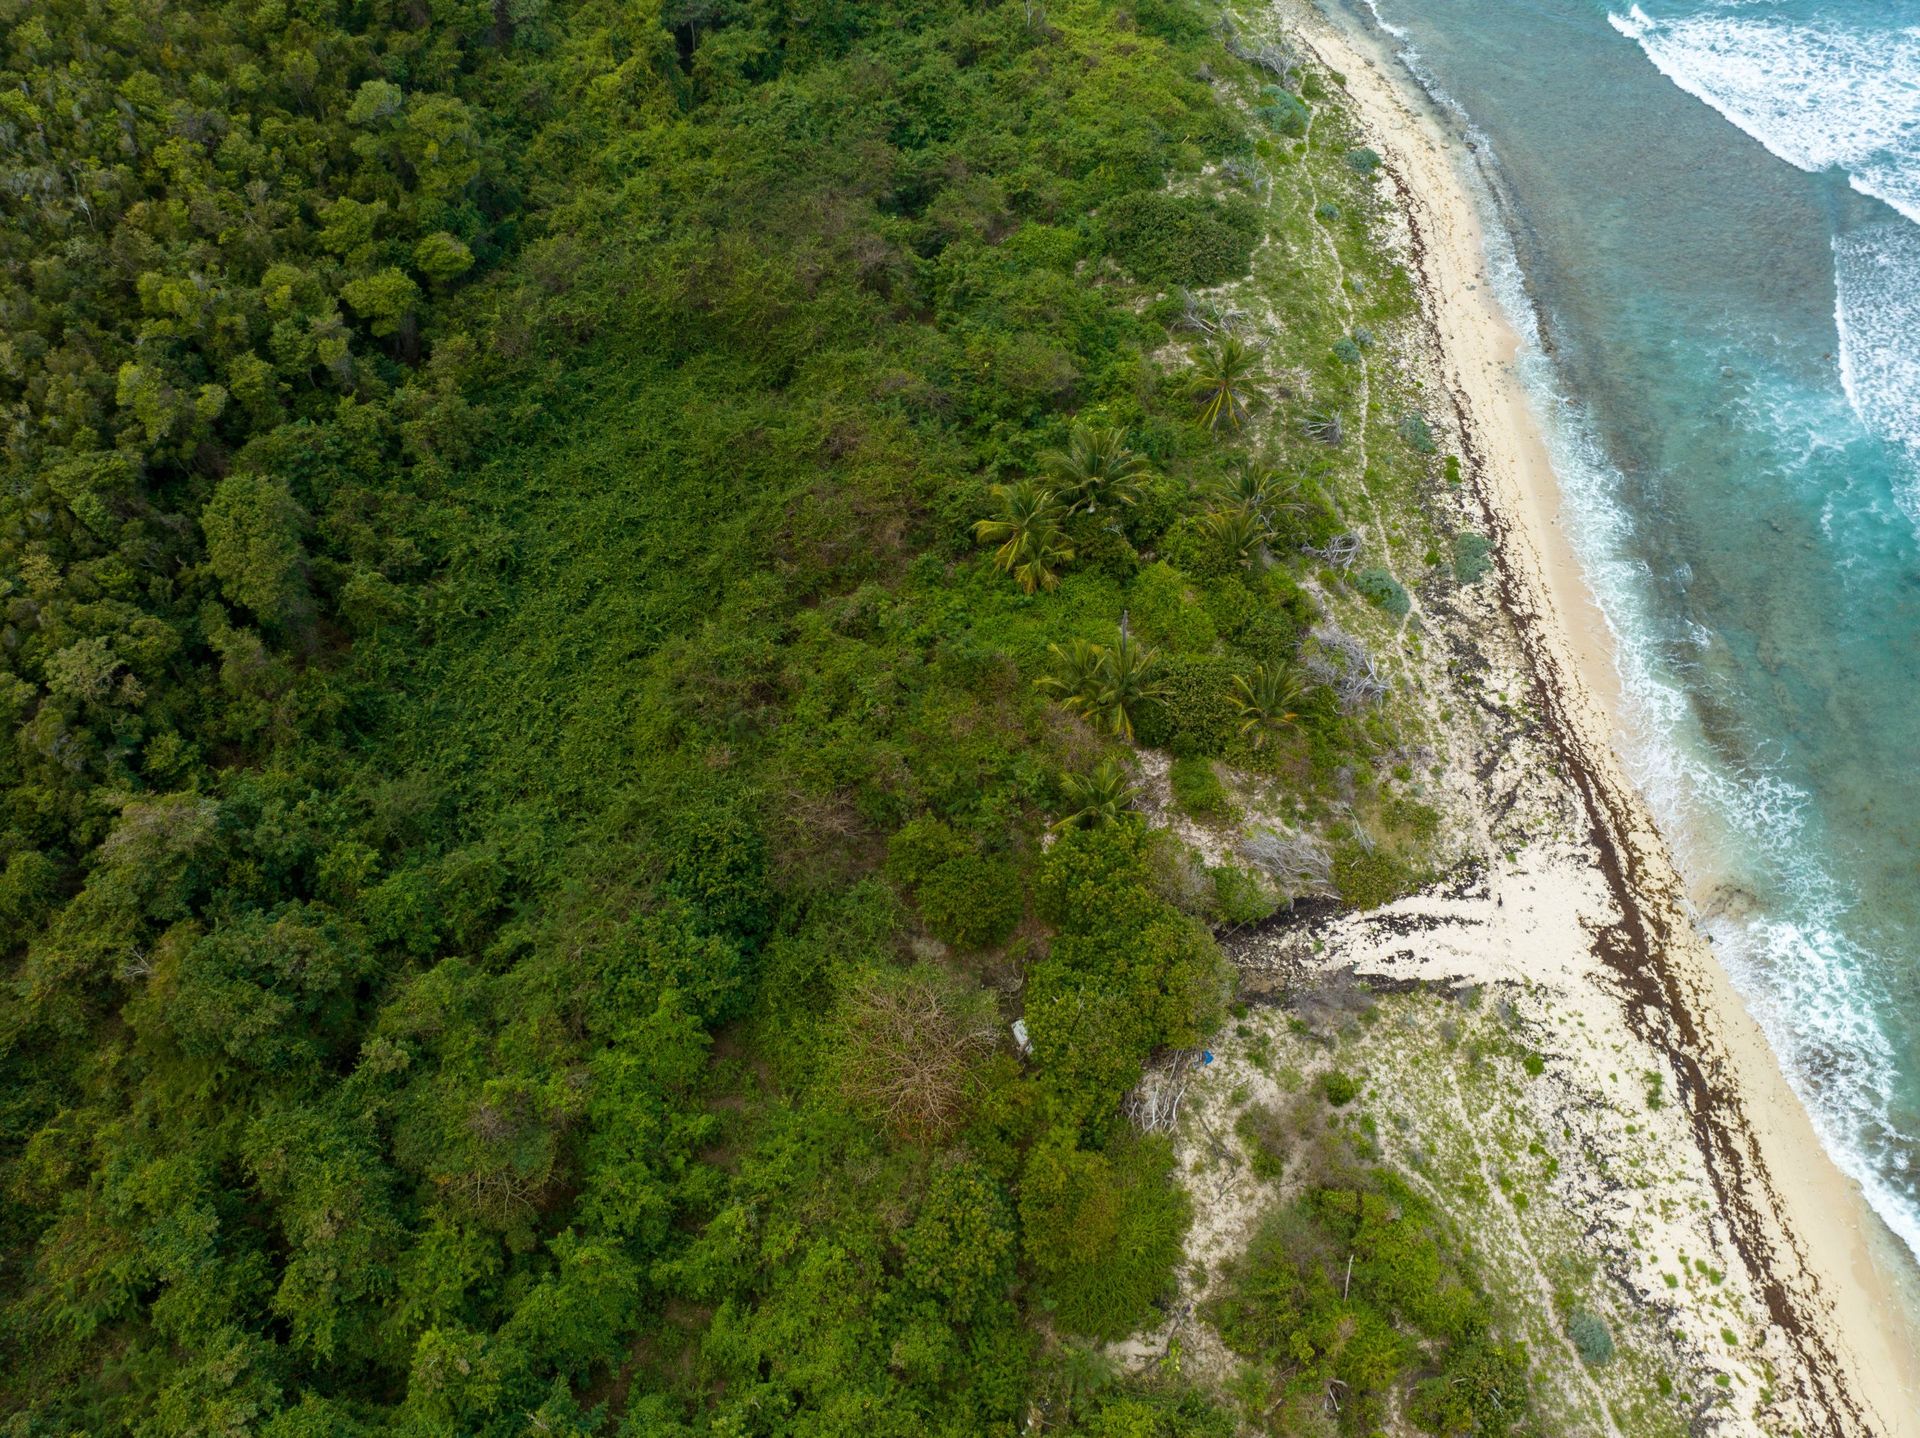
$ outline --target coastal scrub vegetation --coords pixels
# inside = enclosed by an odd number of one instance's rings
[[[1226,1434],[1222,1412],[1169,1378],[1119,1380],[1089,1345],[1150,1322],[1180,1253],[1187,1213],[1164,1142],[1132,1131],[1121,1106],[1154,1052],[1201,1045],[1228,1001],[1212,891],[1196,898],[1138,816],[1129,740],[1173,751],[1196,810],[1224,806],[1213,760],[1270,778],[1339,819],[1343,886],[1370,899],[1410,877],[1375,766],[1399,723],[1364,640],[1333,623],[1362,532],[1429,461],[1401,442],[1332,340],[1410,312],[1407,280],[1368,246],[1372,185],[1304,86],[1284,104],[1209,12],[1183,1],[692,6],[569,0],[347,6],[243,0],[160,8],[13,0],[0,27],[5,485],[0,490],[0,1086],[0,1353],[10,1434],[790,1434]],[[1251,274],[1275,304],[1282,354],[1184,291]],[[1397,1229],[1326,1199],[1314,1222]],[[1243,917],[1293,896],[1222,887]],[[1330,301],[1319,254],[1355,279]]]
[[[1428,1203],[1389,1170],[1355,1172],[1336,1185],[1321,1186],[1270,1214],[1244,1254],[1236,1258],[1208,1315],[1234,1352],[1260,1361],[1254,1371],[1266,1388],[1252,1403],[1275,1433],[1309,1432],[1331,1409],[1339,1432],[1363,1435],[1381,1431],[1389,1412],[1402,1412],[1416,1428],[1431,1433],[1492,1435],[1531,1432],[1526,1350],[1491,1336],[1491,1309],[1468,1275],[1462,1273]]]

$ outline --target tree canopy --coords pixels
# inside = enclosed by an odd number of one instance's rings
[[[1013,1434],[1074,1333],[1108,1337],[1149,1316],[1177,1256],[1186,1213],[1162,1147],[1127,1135],[1118,1104],[1156,1048],[1198,1044],[1224,1001],[1222,964],[1202,919],[1161,895],[1114,745],[1037,689],[1050,646],[1096,645],[1108,668],[1082,707],[1110,735],[1153,730],[1214,752],[1236,743],[1233,679],[1291,658],[1302,640],[1286,572],[1189,562],[1161,648],[1113,634],[1129,603],[1152,607],[1152,549],[1201,543],[1172,470],[1217,464],[1215,425],[1251,404],[1246,374],[1199,392],[1158,367],[1156,196],[1249,144],[1246,122],[1206,68],[1232,66],[1200,11],[1178,4],[535,0],[211,0],[197,5],[0,0],[0,469],[0,1178],[0,1423],[24,1434]],[[1140,1386],[1048,1403],[1056,1429],[1167,1436],[1225,1431],[1196,1397]],[[1175,206],[1216,280],[1245,267],[1252,210],[1245,199]],[[1251,761],[1330,773],[1355,721],[1324,706]],[[1090,454],[1069,500],[993,515],[1075,444]],[[1022,1011],[1033,1026],[1032,1062],[1006,1036]]]

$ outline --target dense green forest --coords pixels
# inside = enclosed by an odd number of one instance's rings
[[[1204,809],[1218,756],[1385,817],[1365,844],[1332,837],[1331,882],[1356,902],[1405,883],[1432,817],[1390,800],[1367,766],[1391,717],[1341,699],[1308,662],[1311,555],[1348,527],[1332,460],[1369,417],[1349,378],[1372,337],[1299,302],[1308,388],[1206,317],[1191,292],[1246,274],[1323,91],[1291,66],[1252,64],[1217,14],[1179,0],[155,0],[0,0],[0,399],[8,419],[0,513],[0,1165],[0,1420],[7,1434],[995,1434],[1226,1435],[1237,1420],[1171,1374],[1116,1383],[1090,1345],[1147,1323],[1179,1256],[1187,1213],[1165,1141],[1135,1133],[1121,1105],[1153,1053],[1202,1043],[1232,998],[1212,926],[1259,918],[1288,896],[1270,874],[1196,866],[1131,813],[1130,740],[1172,751],[1181,800]],[[1366,1382],[1425,1381],[1415,1419],[1434,1432],[1502,1431],[1459,1374],[1515,1362],[1468,1300],[1406,1326],[1385,1246]],[[1311,1350],[1323,1383],[1348,1341],[1310,1262],[1286,1280],[1323,1323],[1286,1334],[1243,1304],[1228,1326],[1241,1352]],[[1437,1259],[1363,1174],[1312,1210]],[[1339,244],[1361,248],[1375,184],[1357,150],[1317,212]],[[1356,305],[1381,325],[1409,311],[1406,277],[1388,266]],[[1407,597],[1384,567],[1354,581],[1392,617]],[[1437,463],[1416,425],[1400,459]]]

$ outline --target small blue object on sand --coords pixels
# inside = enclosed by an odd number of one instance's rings
[[[1214,1057],[1210,1050],[1202,1050],[1202,1061],[1203,1065],[1211,1065],[1214,1060]]]

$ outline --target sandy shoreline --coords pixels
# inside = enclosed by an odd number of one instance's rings
[[[1291,28],[1335,71],[1392,175],[1411,221],[1445,380],[1469,445],[1474,491],[1499,542],[1504,603],[1519,630],[1532,677],[1592,830],[1593,856],[1622,912],[1603,964],[1629,1029],[1668,1055],[1721,1213],[1760,1300],[1800,1365],[1810,1417],[1827,1416],[1823,1431],[1920,1435],[1920,1336],[1912,1326],[1911,1260],[1826,1153],[1756,1024],[1690,920],[1685,891],[1662,839],[1615,753],[1617,679],[1609,632],[1558,520],[1561,494],[1514,360],[1520,344],[1489,286],[1480,220],[1462,169],[1464,156],[1407,75],[1370,41],[1320,17],[1289,13]]]

